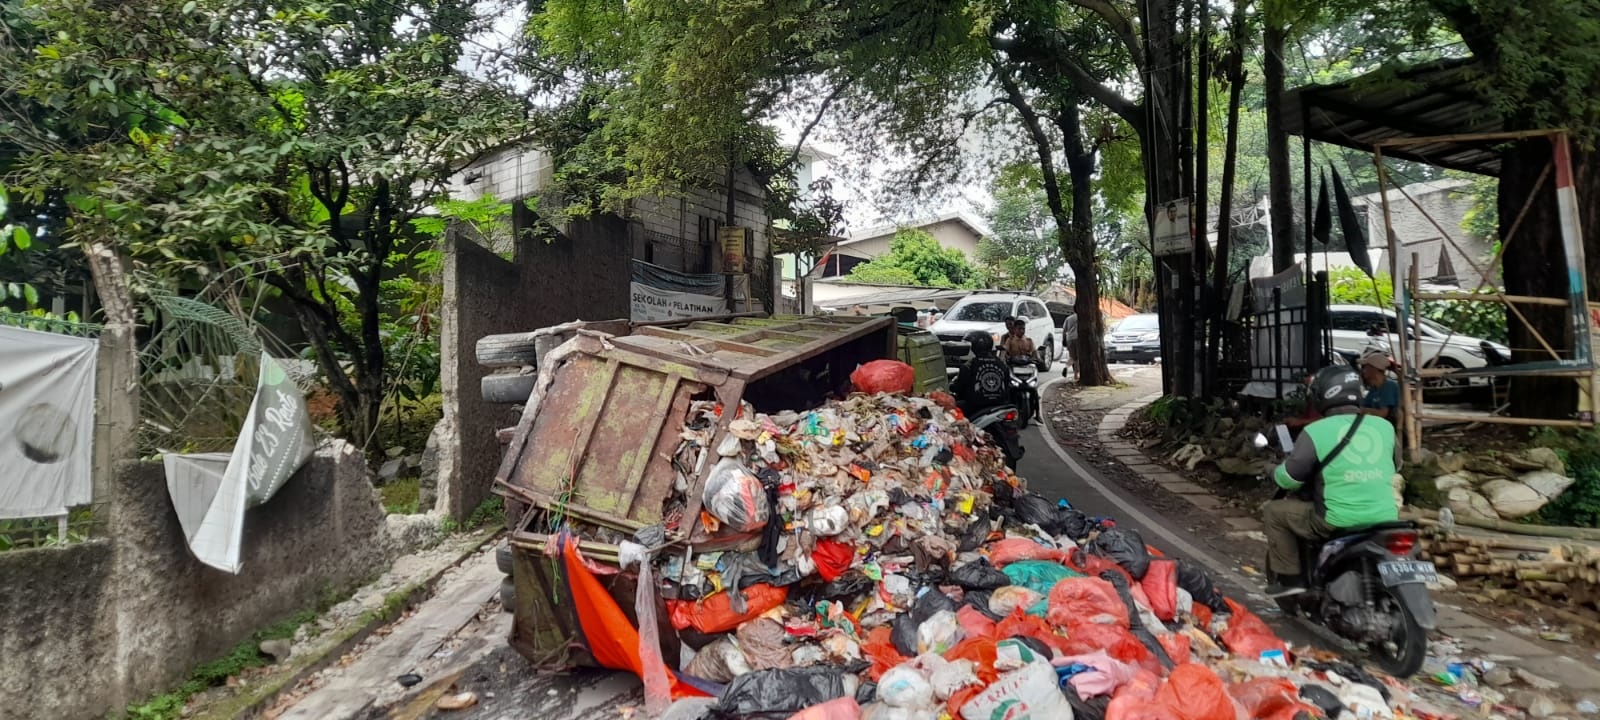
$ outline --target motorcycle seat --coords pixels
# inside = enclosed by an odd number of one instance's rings
[[[1333,540],[1358,535],[1364,535],[1389,530],[1415,529],[1416,525],[1413,521],[1400,520],[1353,528],[1339,528],[1328,539]]]

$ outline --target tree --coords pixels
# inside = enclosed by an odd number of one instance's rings
[[[955,288],[976,287],[978,273],[959,250],[941,247],[932,235],[922,229],[902,228],[892,238],[889,253],[856,266],[847,276],[847,280],[856,282],[915,286]]]
[[[1040,188],[1036,165],[1022,165],[1023,173],[1002,173],[992,190],[996,205],[988,218],[994,236],[980,240],[978,260],[996,279],[995,285],[1035,292],[1057,278],[1064,264],[1059,243],[1044,191]]]
[[[241,0],[167,0],[121,5],[75,0],[25,0],[18,13],[39,41],[0,52],[3,91],[48,109],[59,121],[59,131],[40,132],[25,115],[4,110],[6,139],[24,148],[8,179],[35,202],[62,192],[69,214],[64,236],[88,252],[104,302],[107,287],[130,282],[116,274],[127,262],[172,287],[207,282],[225,272],[282,294],[308,338],[317,364],[340,402],[341,427],[348,437],[370,438],[389,387],[391,368],[384,333],[385,276],[390,262],[429,246],[411,223],[434,212],[450,175],[478,154],[521,134],[526,110],[496,83],[459,72],[464,43],[485,25],[466,2],[410,4],[362,0],[332,6],[298,0],[266,6]],[[132,312],[108,303],[108,316]]]

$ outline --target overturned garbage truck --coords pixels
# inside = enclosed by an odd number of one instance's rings
[[[774,317],[697,321],[670,327],[624,323],[575,323],[539,331],[524,339],[539,351],[537,376],[495,482],[507,505],[515,609],[511,645],[542,667],[598,666],[632,672],[643,678],[648,716],[780,719],[1077,718],[1081,720],[1288,720],[1316,716],[1396,717],[1413,701],[1395,683],[1315,652],[1295,653],[1249,610],[1222,596],[1204,568],[1164,557],[1132,531],[1031,492],[945,394],[856,393],[850,375],[868,361],[893,356],[894,328],[886,318]]]

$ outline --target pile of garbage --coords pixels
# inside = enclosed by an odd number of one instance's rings
[[[669,515],[696,539],[686,547],[662,546],[659,526],[620,544],[620,564],[639,567],[636,650],[631,624],[618,633],[591,628],[592,602],[580,597],[577,608],[591,649],[642,675],[651,716],[908,720],[912,718],[1078,718],[1082,720],[1293,720],[1299,713],[1332,718],[1346,708],[1363,720],[1394,717],[1407,700],[1402,686],[1346,665],[1297,659],[1259,617],[1221,595],[1204,569],[1164,556],[1133,531],[1030,492],[945,396],[858,395],[806,412],[759,414],[747,405],[737,409],[727,440],[711,448],[715,428],[727,409],[706,401],[693,405],[674,461],[680,475]],[[575,541],[564,545],[574,589],[589,583]],[[690,479],[711,464],[700,498],[689,497]]]

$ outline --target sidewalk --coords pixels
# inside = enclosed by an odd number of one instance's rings
[[[1564,688],[1573,700],[1586,699],[1600,703],[1600,655],[1580,644],[1547,642],[1538,638],[1538,628],[1510,626],[1486,606],[1461,593],[1435,593],[1440,625],[1433,641],[1441,654],[1484,659],[1514,670],[1520,687],[1502,687],[1517,707],[1529,707],[1530,694]],[[1132,472],[1155,481],[1161,487],[1185,501],[1201,514],[1224,514],[1223,520],[1238,532],[1254,534],[1262,528],[1257,518],[1237,515],[1239,509],[1225,505],[1211,490],[1158,463],[1130,442],[1118,437],[1132,414],[1160,397],[1159,393],[1144,396],[1111,409],[1100,421],[1096,435],[1106,454]],[[1453,642],[1460,645],[1459,652],[1450,653]]]

